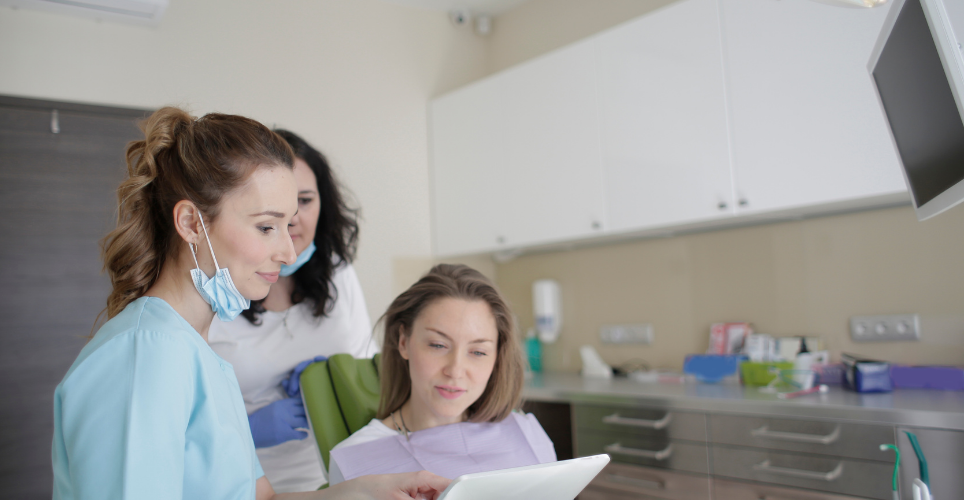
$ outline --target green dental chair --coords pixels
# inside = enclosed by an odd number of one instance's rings
[[[308,419],[316,440],[326,470],[328,469],[330,452],[333,447],[353,433],[366,425],[375,417],[380,400],[380,384],[378,370],[381,354],[377,354],[371,359],[356,359],[348,354],[335,354],[326,361],[311,364],[301,373],[300,380],[302,396]]]

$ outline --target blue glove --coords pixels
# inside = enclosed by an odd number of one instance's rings
[[[294,368],[289,378],[282,380],[281,384],[289,397],[293,397],[300,396],[300,376],[305,369],[311,364],[315,362],[326,361],[328,357],[320,355],[314,358],[303,361]]]
[[[276,401],[256,411],[248,416],[249,423],[256,448],[270,447],[287,441],[307,438],[307,432],[296,430],[298,428],[309,428],[304,407],[300,396]]]

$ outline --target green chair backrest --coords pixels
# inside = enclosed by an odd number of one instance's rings
[[[310,364],[301,374],[300,381],[305,408],[326,469],[329,467],[329,455],[332,448],[351,434],[368,424],[376,415],[380,399],[380,385],[378,372],[379,354],[370,359],[356,359],[348,354],[337,354],[330,357],[328,361]]]

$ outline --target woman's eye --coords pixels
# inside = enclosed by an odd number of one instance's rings
[[[443,344],[435,343],[430,343],[429,346],[434,349],[441,349],[445,347]]]
[[[305,205],[313,201],[313,198],[298,198],[298,200],[299,204],[304,205]]]
[[[268,234],[272,229],[275,229],[271,226],[259,226],[258,229],[260,231],[264,234]]]
[[[482,351],[473,351],[472,354],[477,357],[482,357],[487,356],[487,353]]]

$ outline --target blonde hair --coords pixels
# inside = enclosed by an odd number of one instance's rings
[[[117,315],[132,301],[142,296],[156,282],[167,259],[177,256],[179,239],[174,226],[173,209],[180,200],[187,200],[195,204],[204,216],[213,222],[218,215],[220,202],[225,194],[242,184],[253,171],[262,166],[292,168],[293,154],[286,142],[261,123],[241,116],[212,113],[196,119],[178,108],[166,107],[155,112],[140,125],[145,139],[129,143],[126,152],[128,178],[117,189],[118,202],[116,228],[101,241],[101,254],[112,285],[106,309],[108,319]]]
[[[469,420],[475,422],[497,422],[502,420],[520,405],[524,374],[524,367],[520,344],[510,310],[505,300],[493,284],[479,272],[465,265],[439,264],[394,300],[380,320],[385,322],[385,337],[380,369],[381,397],[377,418],[384,419],[397,410],[409,399],[412,387],[408,363],[399,353],[399,340],[402,335],[411,335],[413,324],[421,312],[430,304],[442,298],[456,298],[471,301],[482,301],[487,303],[494,317],[498,333],[496,358],[494,368],[483,393],[467,410]]]

